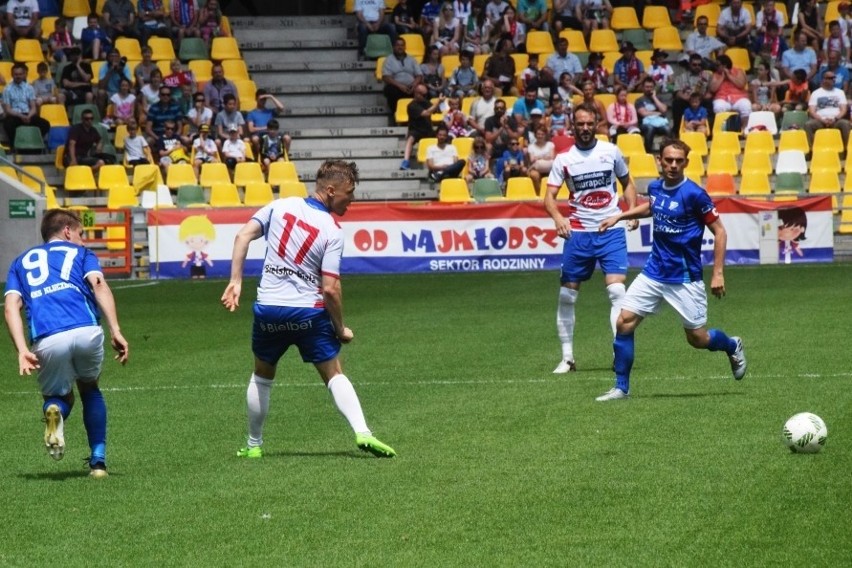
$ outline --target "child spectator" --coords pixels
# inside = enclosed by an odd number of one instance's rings
[[[602,64],[602,57],[600,53],[596,52],[590,52],[588,62],[581,75],[580,84],[590,80],[594,84],[595,92],[600,93],[609,92],[609,74]],[[563,79],[560,76],[560,85]]]
[[[807,72],[803,69],[796,69],[793,73],[793,77],[788,82],[788,87],[782,107],[785,112],[791,110],[807,110],[810,96],[810,92],[807,80]]]
[[[141,50],[142,60],[134,69],[134,76],[136,83],[136,90],[141,91],[144,87],[150,83],[152,73],[159,70],[156,63],[152,60],[153,52],[151,48],[145,45]],[[162,79],[162,74],[160,71],[161,77]]]
[[[187,154],[180,137],[176,131],[176,123],[172,121],[167,121],[164,125],[164,129],[163,133],[157,140],[154,147],[162,170],[162,177],[166,179],[168,167],[173,164],[186,163],[190,163],[190,158]]]
[[[163,84],[169,87],[172,91],[172,99],[184,108],[184,112],[188,112],[191,107],[191,101],[192,93],[196,91],[196,84],[193,73],[188,70],[183,70],[179,59],[173,59],[170,64],[170,74],[163,78]]]
[[[109,100],[110,104],[108,115],[104,122],[109,126],[113,127],[119,124],[128,124],[134,117],[136,105],[136,96],[131,91],[131,81],[125,77],[120,80],[118,92],[112,95]]]
[[[211,109],[207,107],[205,98],[202,93],[195,93],[193,96],[193,105],[187,113],[187,122],[189,126],[189,135],[192,136],[199,134],[201,126],[211,126],[213,119],[213,113]]]
[[[538,54],[528,54],[528,66],[524,69],[523,69],[519,75],[522,83],[522,89],[525,90],[527,86],[534,81],[538,83],[539,76],[540,72],[539,67],[539,58]]]
[[[275,119],[271,119],[266,126],[266,132],[262,135],[260,143],[260,154],[262,167],[264,171],[268,171],[269,166],[272,162],[279,161],[286,161],[289,147],[289,137],[281,135],[279,131],[279,122]]]
[[[476,96],[479,86],[479,79],[475,71],[472,67],[472,57],[470,52],[462,52],[459,58],[459,66],[453,72],[449,81],[449,87],[451,96],[462,98],[468,96]]]
[[[234,169],[237,163],[241,163],[246,161],[246,146],[244,142],[240,137],[240,132],[238,127],[232,124],[228,129],[228,138],[222,144],[222,155],[225,163],[230,170]]]
[[[487,151],[486,144],[484,138],[477,136],[473,142],[471,154],[468,158],[468,172],[465,177],[468,184],[472,184],[478,179],[494,179],[494,175],[490,172],[490,156]]]
[[[652,64],[649,69],[648,74],[654,81],[657,89],[659,93],[672,93],[674,90],[674,72],[671,66],[666,62],[667,54],[660,50],[655,50],[652,55]]]
[[[203,163],[215,163],[219,162],[218,148],[215,142],[209,137],[210,129],[210,125],[204,124],[198,128],[198,137],[192,142],[192,154],[193,166],[195,173],[197,179],[200,175],[200,170]]]
[[[65,96],[58,92],[55,81],[48,76],[49,69],[46,62],[39,62],[36,68],[37,69],[38,77],[32,84],[35,96],[37,108],[40,108],[42,104],[64,104]]]
[[[460,99],[456,97],[451,97],[448,101],[449,108],[444,116],[444,121],[448,128],[450,138],[465,137],[470,134],[470,130],[467,125],[467,117],[460,109]]]
[[[93,13],[88,16],[88,27],[83,30],[81,36],[82,55],[85,58],[97,60],[105,59],[106,55],[111,50],[112,46],[109,38],[105,31],[99,26],[99,18],[97,14]]]
[[[145,137],[139,134],[137,121],[131,118],[127,123],[127,135],[124,141],[124,157],[127,164],[132,166],[144,164],[153,164],[154,162],[149,145]]]
[[[501,180],[504,184],[509,179],[513,177],[527,176],[527,170],[524,153],[520,146],[518,139],[513,138],[508,142],[508,147],[498,161],[496,166],[496,170]]]
[[[568,101],[569,109],[566,113],[565,106],[565,102],[560,98],[554,98],[550,114],[546,118],[546,123],[550,136],[565,134],[571,132],[570,124],[570,120],[569,116],[571,111],[571,103]]]
[[[826,54],[832,51],[837,51],[841,56],[841,64],[845,65],[849,61],[850,47],[850,39],[847,35],[843,35],[841,25],[838,20],[834,20],[829,23],[829,35],[824,39],[823,46],[823,53]]]
[[[63,17],[59,17],[55,22],[54,32],[49,37],[48,46],[54,60],[58,62],[65,62],[68,58],[66,50],[74,45],[74,39],[67,27],[67,20]]]
[[[208,0],[207,4],[201,8],[198,21],[202,38],[209,47],[214,37],[223,37],[228,36],[228,33],[222,29],[221,24],[222,14],[220,9],[218,0]]]
[[[162,85],[162,74],[159,69],[155,69],[150,75],[150,81],[139,90],[140,95],[138,99],[140,110],[140,114],[146,115],[150,106],[159,102],[160,92]]]
[[[689,96],[689,105],[684,111],[683,117],[684,131],[691,132],[700,132],[709,137],[709,126],[707,109],[702,104],[702,97],[700,93],[694,92]]]

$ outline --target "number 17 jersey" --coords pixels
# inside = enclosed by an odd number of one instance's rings
[[[274,201],[261,209],[253,215],[252,219],[261,225],[266,243],[266,250],[257,299],[258,304],[276,306],[324,308],[324,301],[322,293],[322,276],[339,278],[341,257],[343,248],[343,231],[323,204],[314,198],[291,197]]]

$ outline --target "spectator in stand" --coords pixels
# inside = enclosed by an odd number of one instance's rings
[[[561,97],[557,96],[553,101],[549,115],[545,117],[545,123],[548,127],[549,137],[558,136],[573,132],[570,116],[573,111],[573,107],[569,101],[566,108],[566,104]]]
[[[113,42],[118,37],[139,38],[136,17],[136,9],[131,0],[108,0],[104,3],[102,11],[103,25],[105,31]]]
[[[171,100],[171,91],[163,85],[160,89],[159,100],[148,107],[146,129],[146,133],[152,146],[163,135],[166,123],[172,123],[175,128],[174,133],[176,135],[180,133],[182,125],[183,116],[179,106]]]
[[[842,34],[841,26],[839,20],[834,20],[829,23],[829,34],[824,40],[821,53],[826,54],[833,50],[841,54],[841,61],[844,65],[849,61],[850,49],[850,38]]]
[[[786,112],[792,110],[807,110],[810,97],[810,91],[807,79],[807,73],[802,69],[798,69],[793,72],[793,77],[788,82],[782,109]]]
[[[519,77],[521,85],[524,90],[530,85],[533,84],[537,85],[539,80],[541,71],[539,68],[539,55],[534,53],[528,55],[528,66],[519,73]]]
[[[446,93],[447,78],[445,76],[445,71],[441,61],[441,57],[439,47],[434,45],[426,48],[420,68],[423,79],[422,80],[429,90],[429,97],[433,98]]]
[[[6,5],[6,25],[4,29],[4,36],[10,51],[13,51],[13,47],[18,38],[41,39],[40,7],[37,0],[9,0]]]
[[[545,65],[552,73],[553,77],[558,77],[561,79],[563,73],[568,73],[573,81],[579,78],[583,71],[582,65],[578,57],[574,54],[568,51],[569,46],[567,38],[559,37],[556,43],[556,53],[548,57]]]
[[[534,109],[538,109],[543,114],[546,109],[544,104],[537,97],[537,86],[530,86],[525,89],[524,97],[517,100],[513,106],[512,113],[515,119],[522,128],[530,121],[531,113]]]
[[[460,28],[464,28],[472,12],[473,7],[471,0],[452,0],[454,11],[456,17]]]
[[[221,148],[224,142],[228,141],[230,130],[236,127],[241,139],[245,136],[246,123],[243,115],[239,112],[236,100],[232,95],[225,95],[225,105],[222,111],[215,116],[214,122],[217,138],[216,142]]]
[[[753,112],[764,111],[769,111],[779,115],[781,112],[781,107],[777,98],[777,87],[781,86],[781,82],[776,82],[772,80],[768,64],[762,61],[756,64],[756,70],[757,74],[756,78],[751,81],[750,86],[752,109]]]
[[[480,84],[480,96],[474,99],[471,105],[469,115],[468,125],[471,129],[476,130],[479,136],[485,136],[485,121],[494,114],[494,107],[497,99],[494,95],[495,88],[491,80],[487,79]]]
[[[788,46],[776,23],[772,21],[766,24],[764,33],[759,35],[755,40],[752,46],[752,53],[756,54],[755,61],[755,65],[760,61],[764,62],[773,70],[781,60],[783,53],[788,50]]]
[[[134,118],[136,106],[136,96],[131,90],[131,81],[126,78],[122,78],[119,84],[119,88],[118,92],[112,95],[109,100],[111,104],[108,108],[112,111],[108,113],[104,123],[111,127],[121,124],[127,124]]]
[[[192,155],[193,167],[196,177],[199,178],[202,165],[206,163],[219,163],[219,152],[217,144],[209,137],[210,129],[209,125],[203,125],[199,128],[197,137],[192,144]]]
[[[579,31],[583,31],[583,25],[582,20],[577,16],[578,12],[577,8],[582,4],[582,0],[553,0],[553,19],[554,29],[557,34],[564,29],[570,29]]]
[[[596,109],[597,125],[595,131],[596,134],[600,134],[605,136],[609,136],[609,127],[606,109],[601,101],[595,98],[595,85],[590,81],[586,81],[582,86],[583,101],[580,103],[591,105]]]
[[[394,8],[392,12],[391,18],[397,34],[416,33],[420,33],[419,27],[408,6],[408,0],[399,0]]]
[[[495,102],[494,109],[494,115],[485,120],[485,138],[489,148],[489,152],[492,157],[501,157],[509,146],[509,142],[513,140],[517,142],[518,138],[522,136],[523,132],[523,128],[519,126],[515,118],[507,113],[507,107],[504,100],[499,99]]]
[[[460,45],[462,25],[460,26],[453,7],[450,2],[444,2],[440,14],[436,20],[432,33],[430,44],[439,48],[441,55],[447,55],[458,54]]]
[[[148,41],[151,36],[170,37],[170,29],[168,25],[168,15],[164,7],[162,0],[137,0],[137,12],[141,42],[143,45],[147,45]]]
[[[87,109],[81,114],[82,122],[71,126],[65,148],[64,161],[66,167],[78,165],[90,166],[95,175],[101,166],[114,163],[114,157],[103,152],[103,141],[99,132],[93,125],[94,121],[94,113]]]
[[[747,47],[752,27],[754,23],[749,12],[742,7],[742,0],[731,0],[729,7],[722,10],[717,23],[717,35],[719,39],[729,47]]]
[[[406,55],[406,44],[404,39],[398,38],[393,45],[393,53],[385,59],[381,70],[384,87],[383,91],[387,101],[390,115],[390,124],[394,126],[397,103],[400,99],[412,97],[415,87],[422,83],[423,77],[420,65],[410,56]]]
[[[205,6],[200,9],[199,18],[199,27],[202,38],[209,49],[212,43],[212,39],[218,37],[227,37],[229,33],[222,27],[222,14],[220,9],[218,0],[208,0]]]
[[[544,124],[540,124],[536,128],[534,132],[535,141],[529,144],[525,150],[528,160],[528,173],[533,182],[536,193],[540,195],[542,177],[546,180],[550,173],[556,155],[555,146],[549,139],[548,127]]]
[[[64,95],[58,91],[55,81],[49,77],[49,68],[46,62],[42,61],[37,64],[37,69],[38,77],[32,84],[36,100],[36,104],[39,109],[44,104],[64,104]]]
[[[145,164],[154,164],[154,162],[150,147],[145,137],[139,133],[138,124],[134,118],[127,121],[127,135],[124,141],[124,158],[127,165],[133,166]]]
[[[620,86],[615,89],[616,100],[607,107],[606,114],[609,125],[609,138],[615,143],[619,135],[626,134],[640,133],[639,122],[639,118],[634,106],[627,101],[627,90],[624,86]]]
[[[517,18],[524,25],[527,30],[548,30],[549,12],[547,5],[544,0],[517,0]]]
[[[180,59],[173,59],[170,64],[170,74],[163,78],[163,84],[171,89],[173,98],[182,108],[186,113],[190,110],[193,93],[196,93],[196,84],[193,71],[183,70]]]
[[[513,45],[511,40],[507,38],[501,38],[498,42],[495,52],[486,60],[483,76],[483,80],[488,79],[498,88],[497,92],[497,96],[507,95],[518,96],[518,91],[515,85],[515,78],[516,72],[514,59],[511,56]]]
[[[261,147],[262,138],[267,132],[268,124],[283,112],[284,106],[282,102],[271,94],[265,89],[258,89],[256,92],[256,108],[249,112],[246,117],[246,130],[255,151],[255,155],[259,155]],[[291,140],[290,135],[284,134],[282,135],[284,151],[282,154],[289,151]],[[279,124],[276,119],[276,135],[278,132]],[[268,107],[271,101],[273,108]]]
[[[613,10],[612,6],[608,0],[582,0],[577,3],[576,16],[583,24],[583,30],[586,37],[587,43],[591,35],[591,31],[602,29],[609,29],[610,25],[610,20]]]
[[[475,96],[479,88],[479,79],[475,70],[472,66],[472,57],[471,53],[465,51],[460,54],[459,61],[459,66],[453,72],[449,80],[449,90],[451,95],[462,98]]]
[[[808,82],[814,77],[817,71],[818,58],[814,49],[808,46],[808,35],[804,32],[798,32],[795,36],[794,47],[783,52],[781,59],[781,67],[786,78],[792,78],[794,71],[798,69],[805,70]]]
[[[408,103],[407,110],[409,121],[403,160],[400,166],[401,171],[410,169],[410,158],[414,145],[424,138],[433,137],[433,132],[431,122],[431,115],[437,112],[444,99],[442,94],[436,102],[432,103],[428,98],[428,90],[425,85],[419,84],[414,88],[412,101]]]
[[[424,38],[431,38],[434,30],[436,20],[441,12],[442,4],[442,0],[427,0],[422,9],[419,21],[420,32],[421,32]]]
[[[216,113],[221,111],[224,107],[224,100],[226,96],[230,95],[234,97],[237,103],[237,108],[239,108],[239,98],[237,88],[233,82],[225,78],[224,70],[221,64],[214,64],[211,69],[211,80],[206,83],[203,90],[208,106]]]
[[[198,4],[198,0],[171,0],[170,18],[171,28],[171,34],[175,41],[175,50],[178,51],[180,44],[185,37],[201,37],[201,33],[199,23],[200,10]]]
[[[848,90],[850,82],[850,73],[848,68],[841,64],[841,57],[839,52],[835,51],[828,51],[827,56],[827,62],[821,66],[814,81],[822,86],[823,82],[822,79],[825,73],[832,72],[835,77],[835,86],[844,91]]]
[[[784,17],[782,13],[775,8],[775,0],[766,0],[763,4],[763,8],[756,14],[755,30],[758,35],[762,35],[766,33],[766,27],[768,23],[773,22],[777,25],[778,29],[784,28]]]
[[[512,45],[515,50],[522,50],[526,40],[526,28],[524,24],[518,20],[516,10],[510,5],[503,11],[503,16],[496,33],[500,38],[507,38],[511,41]]]
[[[674,90],[674,70],[667,62],[667,54],[660,50],[655,50],[652,54],[652,64],[648,71],[648,75],[655,83],[657,89],[660,96],[664,97],[670,101],[671,94]]]
[[[463,27],[462,53],[468,52],[472,54],[482,54],[490,52],[489,40],[491,36],[492,26],[486,15],[484,7],[483,0],[475,0],[472,4],[472,12]]]
[[[718,67],[713,75],[708,88],[713,95],[713,106],[714,114],[729,111],[735,111],[739,113],[742,125],[746,124],[752,106],[747,89],[747,78],[745,73],[742,69],[734,68],[731,59],[726,55],[722,55],[717,59]]]
[[[684,54],[681,60],[681,64],[688,64],[693,54],[697,54],[701,57],[703,66],[708,69],[712,69],[715,65],[714,58],[722,53],[725,48],[725,44],[718,39],[707,34],[709,19],[705,16],[700,16],[696,22],[696,30],[689,34],[686,39],[684,46]]]
[[[521,139],[521,145],[525,152],[526,151],[526,147],[536,141],[535,132],[540,126],[547,125],[544,116],[545,113],[541,109],[535,108],[530,111],[530,119],[523,128]]]
[[[98,91],[96,97],[96,104],[97,104],[102,116],[106,116],[106,111],[107,101],[114,95],[119,92],[120,83],[124,79],[131,81],[132,79],[130,71],[126,64],[126,58],[122,58],[118,50],[113,49],[108,56],[106,64],[100,67],[98,81]]]
[[[842,161],[846,159],[846,150],[850,132],[850,122],[848,118],[848,109],[847,98],[843,90],[836,87],[834,73],[829,71],[823,74],[821,87],[813,91],[809,98],[808,111],[809,119],[805,125],[805,130],[808,137],[809,145],[813,149],[815,132],[822,129],[838,129],[841,134],[843,150],[839,153]]]
[[[189,136],[193,137],[198,134],[202,126],[212,126],[213,116],[212,110],[207,107],[205,103],[205,96],[201,93],[195,93],[193,96],[193,106],[187,113],[187,123],[189,126]]]
[[[231,125],[228,130],[228,138],[222,143],[221,152],[224,162],[229,170],[233,170],[238,163],[242,163],[247,161],[247,148],[244,142],[240,137],[240,132],[238,127]]]
[[[159,164],[162,170],[162,177],[166,180],[168,167],[173,164],[190,163],[190,157],[187,153],[180,136],[179,136],[177,123],[171,120],[167,120],[163,125],[162,133],[153,144],[154,151],[158,158]]]
[[[689,101],[689,105],[683,112],[682,119],[684,123],[683,130],[687,132],[698,132],[702,133],[706,136],[710,136],[709,118],[708,111],[702,104],[702,97],[698,92],[693,92],[690,96]]]
[[[486,17],[491,24],[492,28],[498,25],[501,21],[505,10],[510,4],[504,0],[489,0],[485,7]]]
[[[655,135],[669,136],[671,132],[670,124],[666,116],[668,109],[667,105],[660,100],[654,80],[649,77],[643,81],[643,94],[635,103],[636,111],[640,119],[640,129],[643,136],[646,153],[654,154],[653,143]]]
[[[67,51],[75,44],[75,40],[67,28],[67,22],[64,17],[58,17],[55,23],[55,28],[53,33],[51,33],[48,42],[48,48],[54,60],[61,63],[67,61],[68,57]]]
[[[806,39],[805,43],[811,47],[815,52],[820,50],[823,38],[823,26],[816,0],[803,0],[797,3],[798,11],[798,15],[796,24],[794,28],[794,37],[797,43],[799,33],[804,33]]]
[[[355,14],[357,21],[358,49],[358,56],[361,61],[364,57],[364,51],[367,41],[369,34],[383,34],[389,36],[392,42],[396,37],[396,31],[393,25],[385,21],[385,10],[386,8],[384,0],[355,0]]]
[[[144,86],[139,92],[138,104],[139,110],[140,120],[144,120],[150,107],[155,104],[160,100],[160,91],[164,86],[162,83],[162,74],[159,69],[155,69],[150,76],[150,82]]]
[[[447,126],[443,123],[439,123],[436,127],[435,134],[438,142],[428,148],[426,154],[426,164],[429,171],[429,177],[432,182],[439,183],[444,179],[449,178],[459,178],[464,167],[467,161],[460,159],[457,151],[454,145],[449,143],[449,135]]]
[[[484,138],[477,136],[473,142],[471,152],[467,160],[468,172],[465,178],[469,186],[473,184],[479,179],[494,179],[494,175],[491,173],[490,164],[490,158]]]
[[[609,84],[609,74],[606,68],[602,64],[602,57],[600,53],[596,52],[589,53],[588,63],[579,78],[579,85],[589,80],[594,84],[596,93],[605,93],[611,91]],[[560,94],[566,100],[576,92],[581,92],[574,87],[572,77],[568,75],[568,83],[564,84],[563,76],[560,74],[560,84],[566,92]]]
[[[51,125],[37,114],[35,93],[33,87],[26,82],[27,66],[17,61],[12,68],[12,82],[7,84],[2,94],[2,104],[4,115],[3,124],[9,144],[13,144],[15,137],[15,130],[21,126],[37,126],[41,132],[42,137],[46,137]]]
[[[94,103],[94,95],[91,81],[93,77],[91,65],[87,62],[82,60],[81,55],[81,49],[75,45],[66,50],[70,62],[62,70],[60,81],[67,105],[88,104]]]
[[[150,83],[152,74],[155,70],[159,70],[156,63],[152,60],[153,52],[149,46],[144,46],[141,50],[142,60],[134,69],[135,87],[137,91],[141,91],[144,87]]]
[[[508,146],[497,161],[495,165],[495,172],[505,187],[508,180],[514,177],[523,177],[528,175],[528,171],[525,156],[518,140],[512,139],[508,141]]]
[[[98,60],[105,59],[107,54],[111,51],[112,47],[111,41],[104,30],[100,26],[100,21],[97,14],[93,13],[88,16],[88,26],[82,31],[80,40],[83,58]]]
[[[702,106],[707,110],[708,116],[713,112],[712,95],[708,88],[712,79],[712,72],[703,69],[704,60],[700,54],[692,53],[686,72],[679,74],[675,80],[675,94],[672,105],[673,125],[675,132],[679,131],[682,117],[686,108],[690,105],[690,99],[692,95],[697,93],[700,97]]]
[[[452,97],[447,99],[448,108],[444,115],[443,122],[447,125],[450,138],[452,139],[470,136],[472,131],[467,125],[467,117],[460,108],[461,100],[457,97]]]
[[[636,49],[632,42],[626,41],[621,44],[620,52],[622,53],[622,57],[617,60],[614,67],[613,78],[615,87],[622,85],[628,89],[628,92],[636,92],[641,90],[643,82],[646,76],[644,65],[636,56]]]
[[[271,119],[267,125],[267,129],[261,138],[259,154],[263,172],[268,172],[271,162],[283,162],[288,160],[289,137],[280,133],[279,128],[279,122],[275,119]]]

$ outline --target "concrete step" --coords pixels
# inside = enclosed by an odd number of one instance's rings
[[[326,97],[323,97],[318,100],[314,99],[314,105],[318,102],[323,106],[294,106],[292,101],[287,104],[282,114],[283,117],[300,117],[309,116],[321,120],[326,117],[337,116],[360,116],[378,115],[387,116],[388,112],[383,100],[376,101],[373,105],[350,106],[338,105],[333,104],[325,105]],[[306,102],[302,100],[299,102]]]
[[[313,152],[323,155],[333,152],[339,152],[345,150],[366,154],[371,153],[375,156],[380,155],[385,156],[384,152],[400,150],[405,146],[401,138],[388,136],[382,137],[374,137],[369,139],[359,138],[308,138],[293,136],[292,151],[306,152]]]
[[[418,180],[366,180],[359,183],[355,195],[357,201],[417,200],[432,200],[437,199],[437,187],[433,188],[427,183],[422,183]]]
[[[300,34],[289,30],[259,29],[245,32],[238,43],[240,47],[241,52],[279,50],[309,50],[313,53],[319,50],[357,48],[357,39],[349,39],[345,30],[299,30]],[[294,33],[298,37],[293,37]]]
[[[253,72],[252,78],[258,88],[265,88],[271,93],[285,97],[294,94],[309,94],[315,97],[319,95],[342,93],[377,93],[381,94],[383,90],[383,84],[376,81],[372,75],[367,75],[361,72],[353,75],[353,81],[347,82],[329,82],[321,81],[321,77],[315,76],[323,74],[312,74],[315,82],[308,82],[297,84],[287,81],[287,76],[280,73],[265,73]]]
[[[285,112],[296,115],[302,115],[307,114],[324,116],[330,114],[386,114],[386,100],[382,92],[359,92],[346,94],[325,94],[321,96],[305,94],[292,94],[282,95],[285,106]]]
[[[307,147],[297,143],[294,141],[289,155],[292,160],[319,159],[333,159],[356,160],[376,158],[394,158],[400,161],[405,153],[401,143],[396,143],[401,147],[397,147],[378,150],[373,143],[379,140],[373,140],[369,148],[363,148],[363,141],[361,147],[353,146],[339,145],[335,148],[316,148],[312,146]]]
[[[398,139],[406,135],[407,131],[406,127],[402,126],[397,126],[391,127],[384,125],[365,128],[352,127],[348,128],[314,128],[288,129],[288,132],[295,138],[319,138],[333,141],[332,139],[351,137],[353,138],[362,137],[374,138],[375,137],[394,137]],[[372,143],[372,139],[363,142],[367,144]]]
[[[287,17],[240,17],[228,18],[236,37],[242,37],[246,31],[265,29],[274,29],[287,32],[289,37],[291,32],[295,33],[301,30],[309,30],[315,33],[319,30],[330,33],[339,29],[354,29],[356,20],[354,15],[339,15],[335,16],[309,16]]]
[[[399,180],[426,179],[426,169],[410,170],[399,170],[399,160],[394,158],[364,158],[357,160],[360,173],[360,178],[366,180]],[[325,160],[320,159],[293,160],[302,181],[315,179],[316,171]]]
[[[365,63],[357,61],[357,50],[353,47],[341,46],[336,48],[330,47],[323,49],[310,50],[294,49],[289,49],[282,47],[276,47],[255,51],[247,49],[241,49],[242,53],[247,65],[268,64],[288,64],[299,69],[306,63],[315,64],[319,63],[337,65],[339,69],[345,69],[344,65],[350,65]],[[375,62],[370,69],[375,70]]]
[[[370,127],[379,129],[388,125],[388,119],[386,115],[380,114],[369,115],[369,114],[356,116],[352,115],[326,115],[320,116],[317,114],[311,115],[307,113],[303,115],[292,115],[279,118],[279,121],[285,131],[290,132],[299,131],[303,129],[315,129],[320,126],[329,129],[340,129],[350,127]]]
[[[374,74],[377,66],[375,61],[340,60],[316,62],[301,52],[301,59],[296,62],[282,60],[273,52],[247,52],[244,56],[249,72],[297,72],[303,74],[302,80],[308,80],[308,72],[329,72],[362,71]],[[353,60],[357,52],[352,49]],[[346,81],[349,79],[339,79],[335,82]]]

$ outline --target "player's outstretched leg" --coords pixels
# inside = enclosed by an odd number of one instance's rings
[[[269,407],[270,393],[273,382],[272,378],[268,379],[252,374],[247,390],[246,396],[249,433],[247,446],[237,451],[237,457],[250,458],[263,458],[263,451],[262,446],[263,442],[262,433]]]
[[[391,447],[383,443],[374,437],[368,427],[357,394],[348,378],[342,374],[337,374],[330,379],[327,386],[340,413],[346,418],[356,435],[356,445],[363,451],[367,451],[378,457],[392,457],[397,454]]]
[[[613,343],[615,356],[615,362],[616,382],[615,387],[611,389],[602,395],[596,398],[596,401],[605,401],[625,399],[628,398],[629,388],[629,377],[634,359],[634,333],[627,334],[617,334]]]
[[[708,329],[709,341],[707,349],[711,351],[723,351],[728,355],[733,375],[736,380],[740,380],[746,375],[747,364],[742,341],[740,337],[728,337],[722,330],[716,329]]]
[[[555,374],[561,374],[576,371],[573,350],[573,338],[575,322],[575,305],[579,291],[570,288],[560,287],[557,314],[557,332],[562,345],[562,359],[553,372]]]
[[[95,478],[107,477],[106,462],[107,408],[102,393],[96,384],[84,386],[80,384],[80,397],[83,408],[83,419],[91,452],[89,460],[90,475]]]
[[[70,409],[66,402],[59,398],[55,397],[46,399],[43,405],[43,412],[45,423],[44,440],[47,451],[51,458],[58,461],[63,458],[65,450],[64,427],[64,419],[70,413]]]

